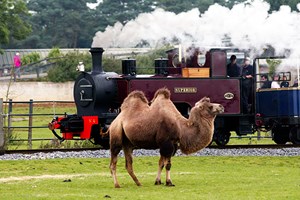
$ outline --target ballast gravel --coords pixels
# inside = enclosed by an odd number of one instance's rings
[[[258,148],[250,149],[218,149],[206,148],[195,153],[187,156],[300,156],[300,148],[291,148],[269,149],[262,149]],[[8,154],[0,155],[0,160],[34,160],[53,159],[76,158],[110,158],[110,150],[96,150],[94,151],[83,151],[77,152],[79,151],[63,152],[59,151],[48,153],[21,154]],[[138,150],[134,150],[133,154],[135,157],[142,156],[159,156],[159,150],[148,150],[140,149]],[[179,151],[174,156],[186,156]],[[125,156],[122,151],[120,153],[121,158]]]

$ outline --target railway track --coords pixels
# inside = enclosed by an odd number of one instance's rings
[[[28,150],[30,149],[16,150],[6,150],[2,153],[5,154],[25,154],[44,153],[49,153],[58,151],[63,152],[68,152],[75,151],[77,152],[82,151],[86,151],[91,150],[89,151],[101,150],[101,148],[60,148],[56,149],[34,149]],[[222,147],[218,146],[210,146],[206,148],[217,149],[249,149],[253,148],[272,149],[292,148],[300,148],[300,145],[286,144],[286,145],[266,144],[262,144],[258,145],[227,145]]]

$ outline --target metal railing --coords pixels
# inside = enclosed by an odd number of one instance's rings
[[[39,124],[37,125],[33,123],[37,123],[34,119],[38,118],[45,117],[49,116],[49,123],[51,120],[51,115],[53,119],[53,117],[58,116],[65,115],[65,113],[56,113],[54,108],[60,105],[70,104],[70,107],[73,108],[73,103],[75,109],[75,105],[73,101],[33,101],[32,99],[28,101],[12,101],[11,99],[8,101],[3,101],[3,99],[0,99],[0,153],[7,147],[6,145],[11,142],[18,142],[27,141],[27,148],[32,150],[32,142],[35,141],[49,140],[53,140],[53,138],[33,138],[33,129],[48,129],[48,125],[41,125]],[[16,129],[18,129],[26,132],[28,136],[27,139],[14,138],[10,138],[7,136],[11,136]],[[39,104],[39,107],[46,105],[49,109],[53,109],[53,113],[34,113],[34,107]],[[27,121],[21,125],[17,125],[13,119],[17,117],[27,117],[22,121]],[[14,109],[20,108],[20,107],[27,111],[23,113],[17,112],[19,113],[13,113]],[[28,125],[22,125],[26,123]]]

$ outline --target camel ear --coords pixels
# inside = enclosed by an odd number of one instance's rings
[[[210,102],[210,98],[206,96],[204,98],[205,103],[206,102]]]

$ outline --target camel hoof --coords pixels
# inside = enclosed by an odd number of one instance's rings
[[[142,184],[141,183],[137,183],[137,186],[142,186]]]
[[[172,184],[172,182],[166,182],[166,186],[171,187],[175,186],[176,185]]]
[[[121,188],[119,184],[117,184],[116,183],[115,188]]]
[[[155,181],[155,185],[161,185],[162,184],[160,180],[159,181]]]

